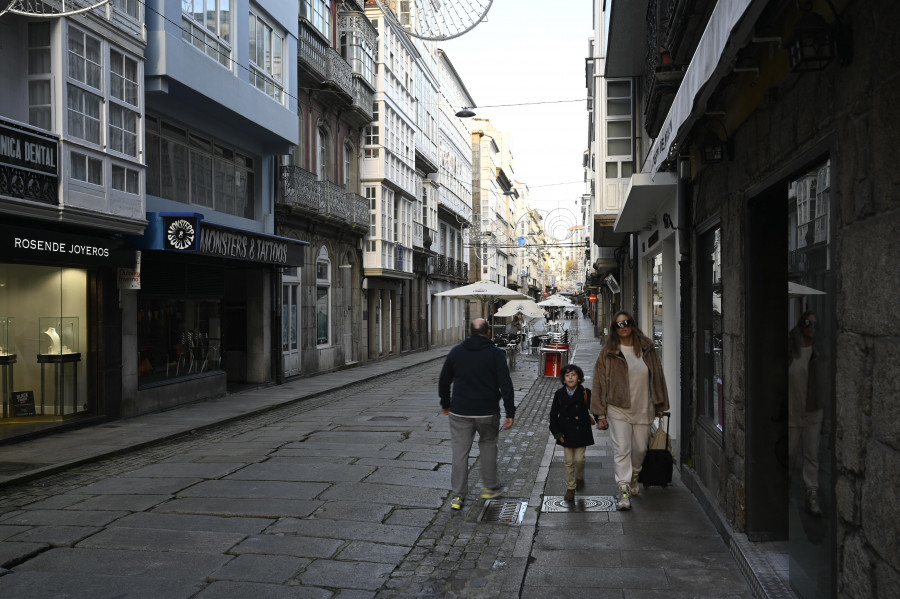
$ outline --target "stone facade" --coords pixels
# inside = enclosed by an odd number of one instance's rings
[[[747,469],[759,450],[746,437],[754,434],[747,421],[748,403],[760,399],[746,396],[748,378],[754,375],[748,349],[748,302],[757,295],[748,286],[748,253],[758,232],[748,225],[748,205],[805,168],[830,159],[831,193],[830,199],[831,313],[822,316],[835,322],[828,352],[833,358],[833,412],[824,416],[833,428],[832,481],[836,513],[825,514],[835,524],[836,596],[855,597],[889,597],[900,576],[900,551],[896,523],[900,473],[900,417],[895,409],[900,392],[900,313],[894,308],[900,277],[895,258],[900,250],[900,178],[894,165],[889,163],[900,128],[896,110],[900,96],[900,58],[885,50],[897,38],[896,23],[900,21],[900,5],[887,0],[836,3],[841,22],[852,31],[852,56],[842,55],[821,72],[791,73],[783,49],[768,61],[763,53],[751,53],[760,72],[725,77],[711,99],[724,108],[734,149],[733,160],[705,167],[695,161],[691,183],[693,224],[720,217],[723,242],[723,314],[725,369],[725,428],[720,444],[700,427],[693,441],[696,472],[736,531],[747,530]],[[760,19],[760,28],[765,19],[791,12],[791,3],[770,2]],[[694,126],[692,154],[698,155],[702,124]],[[828,21],[834,21],[825,3],[817,3]]]

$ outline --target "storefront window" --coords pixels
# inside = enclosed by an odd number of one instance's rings
[[[316,308],[317,330],[317,345],[322,346],[330,343],[330,262],[326,248],[324,246],[319,253],[316,265]]]
[[[89,380],[87,298],[88,272],[82,269],[12,264],[0,264],[0,415],[0,438],[6,438],[59,425],[65,421],[94,412],[97,408],[88,399]]]
[[[652,320],[651,325],[652,338],[655,345],[661,361],[663,360],[663,283],[662,254],[658,254],[651,259],[651,307],[650,312]]]
[[[835,588],[832,551],[835,546],[836,506],[832,465],[835,433],[834,418],[834,368],[835,326],[829,317],[834,313],[830,237],[830,161],[816,166],[788,184],[788,321],[785,326],[788,351],[786,412],[787,430],[786,456],[789,475],[789,542],[791,587],[800,598],[831,597]]]
[[[139,365],[139,385],[144,386],[189,376],[222,370],[222,325],[220,316],[221,300],[202,298],[192,299],[151,297],[139,297],[137,317]]]
[[[718,226],[700,236],[700,243],[698,297],[698,322],[700,350],[698,365],[700,370],[701,394],[701,411],[719,431],[723,430],[723,359],[722,302],[721,230]]]

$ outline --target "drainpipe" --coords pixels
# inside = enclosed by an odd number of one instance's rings
[[[691,215],[690,162],[688,158],[678,158],[676,191],[678,220],[677,225],[677,235],[680,258],[680,348],[681,352],[680,371],[681,415],[682,434],[678,435],[683,441],[680,446],[680,464],[692,464],[693,397],[692,392],[693,355],[692,338],[692,276],[690,247],[691,239]]]

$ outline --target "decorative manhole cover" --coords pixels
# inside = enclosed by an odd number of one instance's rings
[[[479,521],[504,523],[512,525],[521,525],[527,506],[527,501],[503,500],[492,499],[486,501],[483,509],[479,517]]]
[[[575,500],[571,502],[564,500],[563,496],[545,496],[542,506],[541,512],[611,512],[616,511],[615,502],[613,496],[576,496]]]
[[[409,419],[405,417],[393,416],[377,416],[369,419],[369,421],[380,421],[399,422],[403,422]]]

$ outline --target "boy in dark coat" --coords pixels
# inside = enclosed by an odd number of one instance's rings
[[[580,366],[569,364],[561,368],[560,379],[564,386],[555,392],[550,413],[549,428],[557,443],[564,448],[567,490],[563,499],[570,502],[574,500],[576,490],[581,490],[584,485],[584,472],[586,447],[594,444],[592,429],[594,421],[589,412],[591,397],[590,390],[583,387],[584,375]]]

